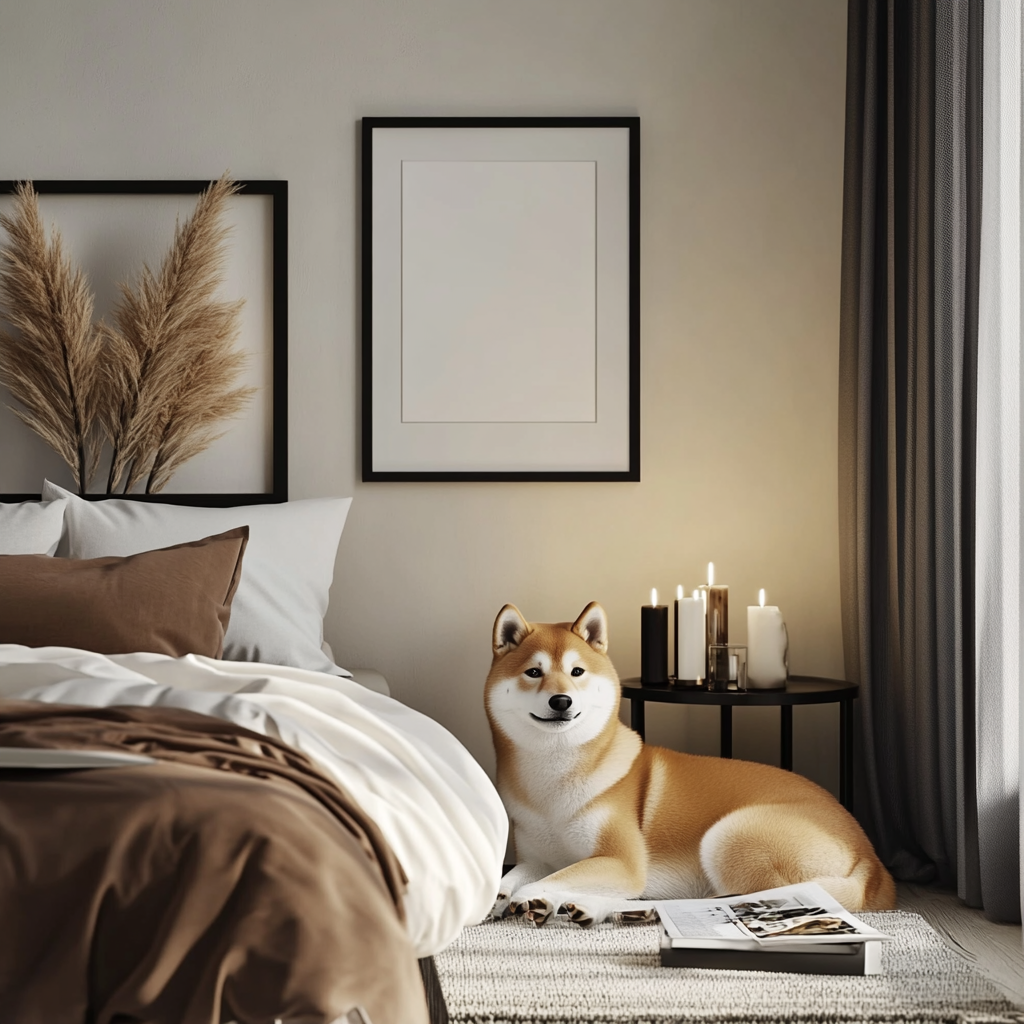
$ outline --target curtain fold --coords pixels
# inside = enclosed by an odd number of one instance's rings
[[[956,884],[963,820],[972,814],[962,797],[971,771],[969,723],[973,664],[967,660],[974,620],[965,587],[965,544],[971,530],[964,491],[973,466],[971,407],[964,397],[977,340],[969,328],[972,282],[977,276],[977,247],[972,247],[977,131],[972,103],[971,32],[981,14],[980,0],[947,0],[925,5],[885,0],[850,0],[840,350],[840,518],[844,645],[848,677],[859,683],[857,812],[896,878]]]

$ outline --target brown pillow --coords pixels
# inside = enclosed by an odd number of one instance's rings
[[[109,655],[142,651],[178,656],[192,653],[221,658],[231,603],[241,576],[242,557],[250,534],[247,525],[205,539],[123,557],[107,557],[77,560],[37,555],[0,555],[0,642],[34,647],[67,646]]]

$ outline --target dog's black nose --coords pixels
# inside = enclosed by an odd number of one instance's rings
[[[569,695],[563,694],[556,694],[549,699],[549,706],[557,712],[564,712],[572,705],[572,699]]]

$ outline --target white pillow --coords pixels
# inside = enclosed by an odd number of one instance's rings
[[[0,503],[0,554],[39,554],[54,555],[60,542],[64,513],[67,502],[63,497],[56,500],[38,502]]]
[[[251,530],[225,639],[224,658],[236,661],[257,661],[347,676],[322,650],[323,626],[338,544],[352,498],[325,498],[225,508],[204,508],[110,498],[88,502],[44,480],[43,498],[67,498],[63,536],[56,555],[75,558],[123,556],[207,537],[246,524]]]

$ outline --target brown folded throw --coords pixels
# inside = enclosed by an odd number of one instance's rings
[[[0,1017],[24,1024],[109,1024],[136,1021],[152,1024],[270,1024],[276,1018],[303,1024],[325,1024],[357,1003],[365,1006],[375,1024],[416,1024],[427,1019],[417,963],[403,925],[404,872],[381,832],[344,790],[288,745],[228,722],[180,709],[139,707],[86,708],[0,700],[0,746],[125,751],[156,757],[157,765],[115,769],[0,771]]]

